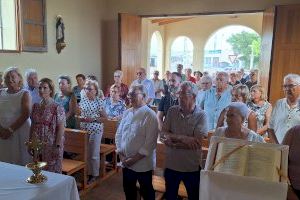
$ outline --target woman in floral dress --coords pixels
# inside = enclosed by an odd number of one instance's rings
[[[47,78],[43,78],[39,83],[39,93],[42,99],[40,103],[34,104],[31,116],[32,122],[30,138],[36,138],[40,140],[45,143],[42,150],[40,158],[41,161],[47,162],[47,165],[44,169],[51,172],[60,173],[62,172],[63,146],[64,142],[64,135],[65,115],[64,108],[54,101],[53,97],[54,95],[54,86],[53,81]]]

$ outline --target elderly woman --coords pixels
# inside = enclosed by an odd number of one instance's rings
[[[59,92],[55,94],[54,99],[56,103],[57,103],[64,108],[66,115],[66,127],[69,128],[75,128],[76,124],[75,118],[76,102],[76,98],[73,94],[71,90],[71,80],[69,76],[60,75],[58,80],[59,86],[60,91]]]
[[[62,172],[63,146],[65,115],[64,108],[55,102],[53,98],[54,94],[54,86],[53,81],[47,78],[42,78],[39,83],[39,94],[42,99],[40,103],[33,104],[33,110],[31,116],[32,122],[30,138],[36,138],[46,143],[45,144],[41,153],[41,161],[47,162],[47,166],[43,169],[53,172],[60,173]]]
[[[10,67],[5,71],[4,76],[4,81],[7,88],[0,89],[0,161],[20,165],[24,165],[30,161],[30,156],[27,151],[27,146],[26,148],[25,143],[29,138],[30,128],[31,120],[30,122],[31,98],[29,92],[23,88],[23,79],[17,67]]]
[[[120,87],[120,98],[123,99],[126,103],[127,105],[128,101],[127,97],[128,91],[128,86],[123,83],[122,84],[123,72],[120,70],[116,70],[114,73],[114,84],[112,85],[116,85]],[[110,95],[110,87],[109,87],[106,92],[105,95],[107,97],[111,96]]]
[[[257,121],[257,129],[258,127],[257,133],[264,136],[267,136],[267,131],[269,124],[270,119],[272,110],[272,106],[267,100],[266,94],[262,86],[258,85],[253,85],[250,90],[251,95],[250,99],[252,100],[248,102],[247,105],[251,110],[255,112]]]
[[[211,77],[207,75],[208,76],[203,76],[200,81],[200,88],[197,94],[196,100],[196,104],[200,106],[201,103],[204,97],[205,93],[205,91],[209,90],[211,88],[212,84],[212,79]]]
[[[290,129],[289,129],[284,138],[282,144],[287,145],[289,145],[289,149],[288,168],[288,173],[292,188],[294,192],[300,200],[300,153],[299,155],[300,147],[300,125],[297,125]]]
[[[264,140],[260,135],[249,129],[244,126],[243,127],[243,123],[247,117],[249,112],[248,108],[245,103],[239,102],[233,102],[225,109],[226,111],[226,118],[227,126],[217,128],[214,134],[214,136],[218,136],[231,138],[244,139],[249,141],[258,142],[264,142]]]
[[[111,86],[110,91],[110,97],[107,97],[104,101],[104,107],[107,114],[108,118],[116,120],[120,120],[122,117],[123,113],[126,109],[126,107],[124,101],[120,99],[120,87],[114,84],[114,85]]]
[[[99,175],[100,159],[100,145],[103,132],[103,126],[101,118],[103,117],[107,117],[103,107],[103,100],[99,96],[99,87],[97,82],[92,80],[87,80],[84,86],[84,90],[82,92],[81,102],[79,104],[80,109],[81,113],[79,118],[80,124],[81,129],[88,131],[89,135],[88,154],[88,167],[89,183],[94,182]]]
[[[243,85],[237,85],[232,89],[231,94],[232,92],[232,101],[235,102],[241,102],[245,104],[246,104],[249,96],[249,90],[247,86]],[[257,123],[256,116],[255,112],[248,108],[248,113],[243,124],[246,128],[247,127],[255,132],[257,131]],[[226,126],[226,109],[224,109],[221,113],[219,119],[218,118],[217,128],[222,126]]]

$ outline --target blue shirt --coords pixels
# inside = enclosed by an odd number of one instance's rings
[[[104,108],[109,118],[122,117],[123,114],[126,109],[126,108],[125,104],[123,100],[119,100],[118,102],[114,103],[112,102],[110,97],[109,97],[104,100]]]
[[[200,105],[202,109],[206,112],[208,119],[208,130],[211,130],[216,128],[217,122],[221,112],[224,109],[231,103],[232,98],[231,93],[231,89],[229,88],[224,91],[219,98],[217,97],[216,92],[216,88],[212,88],[204,92],[205,93],[203,99]]]
[[[154,85],[152,81],[148,79],[143,79],[145,80],[142,80],[140,84],[141,84],[145,87],[147,96],[146,98],[148,98],[146,99],[150,98],[154,99],[155,98],[155,94]],[[134,80],[131,85],[132,87],[132,85],[136,85],[139,84],[139,80]]]

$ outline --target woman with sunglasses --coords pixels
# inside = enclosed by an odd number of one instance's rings
[[[81,93],[81,100],[79,104],[80,111],[80,115],[79,120],[81,129],[88,131],[89,135],[88,148],[88,172],[89,178],[88,183],[91,183],[95,181],[99,175],[100,161],[100,145],[103,132],[103,128],[102,117],[106,118],[107,116],[103,107],[103,100],[99,96],[99,91],[98,82],[88,79],[84,85],[84,89]]]

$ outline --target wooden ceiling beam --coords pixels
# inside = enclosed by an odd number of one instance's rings
[[[177,22],[189,19],[193,19],[191,18],[172,18],[174,19],[170,19],[166,21],[160,22],[157,24],[161,26],[162,25],[164,25]]]

